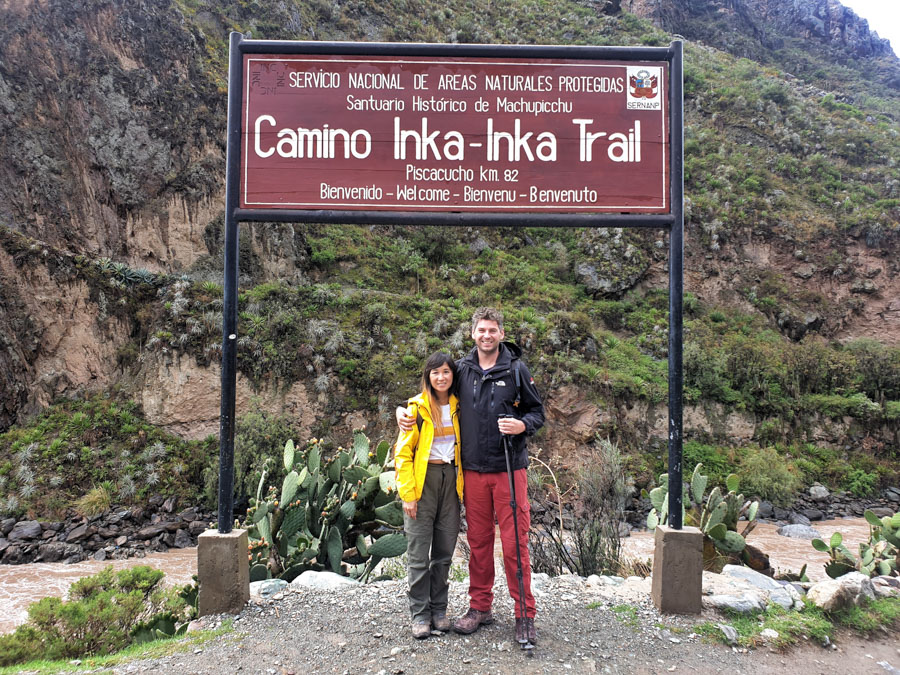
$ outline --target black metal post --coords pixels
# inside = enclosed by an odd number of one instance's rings
[[[226,193],[224,259],[223,335],[221,369],[221,397],[218,508],[218,531],[223,534],[231,532],[233,517],[234,456],[238,284],[238,255],[239,251],[237,210],[239,193],[241,122],[241,89],[243,60],[240,45],[243,35],[232,31],[230,38],[228,107],[227,119]]]
[[[671,116],[671,211],[674,217],[669,236],[669,333],[668,356],[668,391],[669,435],[668,440],[669,526],[677,530],[682,529],[683,484],[682,457],[683,382],[683,222],[684,172],[683,149],[683,42],[676,41],[671,44],[674,52],[670,68]]]

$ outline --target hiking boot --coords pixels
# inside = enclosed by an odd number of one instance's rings
[[[432,615],[432,627],[436,630],[442,632],[448,632],[451,628],[450,621],[445,612],[434,612]]]
[[[534,622],[534,618],[516,619],[515,624],[515,639],[520,645],[529,642],[536,645],[536,630]]]
[[[416,639],[424,639],[430,636],[431,632],[431,623],[421,621],[412,623],[412,636]]]
[[[482,625],[487,625],[493,623],[493,618],[490,611],[485,612],[470,608],[466,614],[458,619],[453,624],[453,628],[455,632],[462,634],[469,634],[473,633]]]

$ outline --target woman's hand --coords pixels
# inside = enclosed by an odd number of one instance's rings
[[[417,501],[403,501],[403,510],[406,515],[413,519],[416,519],[417,509]]]

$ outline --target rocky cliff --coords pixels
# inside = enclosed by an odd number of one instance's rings
[[[747,64],[737,66],[727,53],[785,61],[825,46],[861,72],[873,64],[900,73],[888,44],[871,33],[864,22],[833,0],[557,3],[542,23],[529,19],[530,6],[507,2],[473,11],[469,3],[425,3],[419,13],[361,3],[286,2],[277,4],[159,0],[0,0],[0,357],[0,429],[25,419],[57,397],[118,387],[158,425],[192,438],[216,432],[218,411],[216,344],[219,339],[225,107],[225,38],[231,28],[266,37],[660,44],[670,38],[618,11],[619,5],[689,39],[687,100],[689,154],[697,159],[688,178],[687,288],[703,305],[702,316],[733,311],[760,320],[744,334],[767,327],[789,347],[808,336],[823,340],[872,338],[889,347],[900,341],[900,287],[897,250],[897,92],[874,102],[858,102],[849,91],[828,92],[810,69],[807,81]],[[642,322],[618,315],[615,307],[572,309],[584,297],[601,302],[648,295],[666,285],[664,237],[579,233],[566,236],[450,230],[425,237],[413,230],[319,228],[259,223],[241,228],[242,339],[239,415],[253,404],[295,416],[304,431],[368,425],[390,434],[388,403],[371,389],[410,390],[423,350],[445,342],[461,349],[465,336],[434,314],[464,314],[463,302],[506,301],[540,307],[515,326],[543,377],[551,414],[545,442],[571,453],[599,430],[629,439],[633,446],[665,442],[664,401],[640,379],[617,382],[602,354],[622,338],[635,347],[629,358],[665,359],[663,315],[650,308]],[[753,441],[771,411],[737,408],[723,399],[693,401],[687,413],[694,434],[737,444]],[[845,434],[891,436],[895,428],[822,418],[803,433],[811,442],[838,443]],[[570,288],[554,297],[528,296],[527,283],[516,277],[534,259],[544,266],[539,277],[562,279]],[[441,287],[452,282],[475,290],[455,307]],[[398,321],[411,315],[434,322],[409,329]],[[768,87],[756,101],[739,88],[761,84]],[[601,380],[592,394],[576,385]],[[596,344],[608,330],[617,333],[605,346]],[[303,290],[291,297],[279,283]],[[727,82],[739,66],[741,83]]]
[[[171,2],[164,0],[127,1],[121,0],[6,0],[0,2],[2,54],[0,81],[0,221],[56,248],[126,261],[132,266],[171,271],[186,268],[205,250],[202,227],[219,211],[223,177],[223,137],[224,96],[201,66],[205,43],[189,30]]]
[[[830,48],[855,58],[893,57],[894,53],[888,40],[878,37],[877,32],[862,18],[836,0],[623,0],[623,7],[638,15],[649,19],[665,30],[703,41],[749,57],[758,57],[764,49],[776,50],[782,48],[793,38],[809,40],[813,46]]]

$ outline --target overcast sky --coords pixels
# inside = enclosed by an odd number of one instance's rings
[[[879,37],[889,39],[895,54],[900,54],[900,0],[840,0],[841,4],[852,9],[857,15],[867,20],[870,29],[878,33]]]

